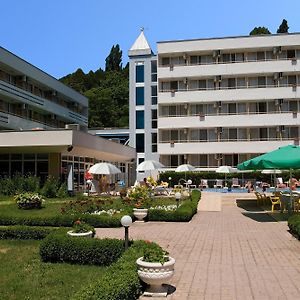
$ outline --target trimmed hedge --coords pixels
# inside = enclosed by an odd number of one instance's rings
[[[288,225],[290,229],[291,233],[296,234],[300,240],[300,215],[298,214],[295,215],[291,216],[288,220]]]
[[[100,280],[96,281],[90,285],[84,288],[75,294],[72,300],[129,300],[138,299],[142,290],[142,286],[138,276],[136,262],[137,258],[143,256],[144,249],[148,244],[143,241],[135,241],[132,246],[128,249],[118,261],[110,266]]]
[[[39,240],[44,238],[49,234],[55,230],[57,230],[56,228],[38,227],[28,226],[18,225],[16,226],[6,226],[0,227],[0,239],[22,239],[26,240],[28,239]]]
[[[60,215],[47,217],[43,216],[12,216],[3,215],[2,216],[0,212],[0,225],[17,225],[40,226],[71,227],[75,221],[79,219],[85,222],[94,227],[101,228],[120,227],[121,225],[120,220],[122,215],[116,216],[104,216],[84,214],[70,215]]]
[[[148,220],[151,221],[159,221],[180,222],[187,222],[191,220],[193,216],[197,213],[197,209],[198,203],[201,197],[201,192],[197,190],[193,190],[191,194],[191,200],[185,200],[185,201],[177,210],[173,211],[169,211],[152,209],[148,210]]]
[[[124,252],[124,245],[122,240],[114,239],[99,239],[85,238],[71,237],[66,234],[67,230],[61,230],[49,235],[41,242],[40,249],[40,256],[44,262],[67,262],[81,264],[108,266],[117,260]]]

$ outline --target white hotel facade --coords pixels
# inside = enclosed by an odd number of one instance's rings
[[[300,88],[300,33],[234,37],[157,42],[157,49],[157,155],[160,161],[168,167],[172,168],[184,163],[189,163],[200,168],[215,168],[221,165],[235,166],[247,159],[288,144],[298,143],[300,120],[299,112]],[[136,105],[132,83],[135,75],[131,73],[130,100],[132,123],[130,124],[131,132],[135,129],[134,111],[141,108]],[[130,64],[142,63],[144,56],[130,58]],[[150,122],[145,123],[145,135],[153,130]],[[145,105],[145,119],[152,114]],[[151,98],[145,99],[145,103],[151,103]],[[143,154],[146,158],[148,153]]]

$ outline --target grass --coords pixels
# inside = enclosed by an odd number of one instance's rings
[[[18,241],[0,240],[0,291],[1,299],[12,300],[26,299],[30,300],[41,299],[67,299],[83,287],[100,278],[104,272],[105,268],[97,266],[88,266],[74,265],[63,263],[58,263],[54,264],[41,262],[39,254],[39,241]]]

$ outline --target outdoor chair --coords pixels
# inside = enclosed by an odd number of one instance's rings
[[[280,177],[278,177],[277,180],[277,188],[286,188],[287,186],[284,182],[283,184],[283,179]]]
[[[270,196],[270,200],[272,205],[272,212],[274,212],[275,205],[279,205],[280,208],[281,204],[280,198],[281,192],[275,192],[274,195]]]
[[[216,180],[216,185],[215,183],[214,188],[223,188],[223,180]]]
[[[240,188],[241,187],[239,183],[239,179],[237,178],[232,178],[232,188]]]
[[[199,186],[200,189],[207,188],[208,188],[208,180],[206,179],[201,179]]]

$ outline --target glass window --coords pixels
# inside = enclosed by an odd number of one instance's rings
[[[228,112],[231,114],[235,114],[236,112],[236,103],[229,103],[228,106]]]
[[[136,82],[139,83],[144,82],[144,65],[136,65]]]
[[[257,52],[257,60],[260,61],[264,61],[265,59],[265,52]]]
[[[262,76],[263,77],[258,77],[258,87],[265,87],[266,85],[266,77]]]
[[[170,64],[170,58],[168,57],[163,57],[162,60],[162,65],[165,66]]]
[[[158,61],[155,60],[151,61],[151,73],[157,73],[157,62]]]
[[[289,101],[289,110],[292,111],[298,111],[298,102],[296,101]]]
[[[287,50],[287,57],[288,59],[293,58],[295,58],[296,57],[295,50]]]
[[[136,105],[144,105],[144,87],[136,87]]]
[[[157,103],[157,86],[151,86],[151,99],[152,105],[156,105]]]
[[[152,128],[157,128],[157,110],[155,109],[153,110],[152,111]]]
[[[136,151],[139,152],[144,152],[144,134],[136,134]]]
[[[144,111],[136,111],[136,129],[144,129]]]

